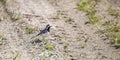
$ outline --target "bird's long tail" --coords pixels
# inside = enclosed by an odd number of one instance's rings
[[[30,38],[32,39],[40,35],[41,34],[38,34],[32,37]]]

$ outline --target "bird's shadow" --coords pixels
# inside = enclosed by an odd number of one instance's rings
[[[43,42],[39,39],[35,39],[34,41],[31,41],[32,44],[39,43]]]

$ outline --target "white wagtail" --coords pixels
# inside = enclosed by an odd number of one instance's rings
[[[31,38],[34,38],[40,35],[44,38],[46,35],[47,37],[47,35],[50,31],[50,27],[51,27],[48,23],[45,28],[40,32],[36,35]]]

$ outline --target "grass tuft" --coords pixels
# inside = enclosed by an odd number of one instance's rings
[[[108,12],[111,16],[115,16],[116,18],[120,16],[120,13],[116,10],[115,10],[111,7],[108,8]]]
[[[17,60],[17,59],[19,55],[19,53],[17,53],[13,59],[13,60]]]
[[[44,49],[51,50],[55,49],[55,46],[51,45],[52,44],[48,44],[44,47],[46,48]]]
[[[112,26],[108,25],[110,26],[108,27],[103,30],[102,29],[102,33],[103,33],[112,41],[110,42],[116,45],[116,46],[120,46],[120,26]]]
[[[97,3],[96,1],[90,0],[82,0],[82,3],[80,5],[78,2],[77,6],[77,10],[81,11],[81,10],[87,13],[87,16],[90,21],[94,24],[95,24],[101,20],[94,14],[97,12],[95,8],[95,7]]]
[[[4,40],[6,40],[6,39],[3,34],[4,33],[0,33],[0,45],[2,45]]]
[[[82,0],[82,3],[81,4],[77,3],[78,8],[77,6],[78,11],[83,10],[84,11],[88,11],[90,9],[90,5],[89,5],[91,1],[92,0]]]
[[[55,17],[56,19],[60,19],[60,12],[57,12]]]
[[[100,19],[94,15],[90,15],[92,14],[88,15],[88,19],[94,24],[95,24],[100,21]]]
[[[33,26],[28,26],[26,29],[26,34],[30,34],[33,33],[34,29],[35,30]]]
[[[22,14],[20,13],[16,14],[13,14],[11,18],[12,18],[12,21],[16,21],[22,18]]]
[[[70,43],[66,43],[64,42],[63,44],[64,48],[67,48],[69,44]]]

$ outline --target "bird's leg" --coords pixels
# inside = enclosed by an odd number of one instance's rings
[[[46,43],[46,39],[43,35],[42,37],[42,40],[45,45]]]

